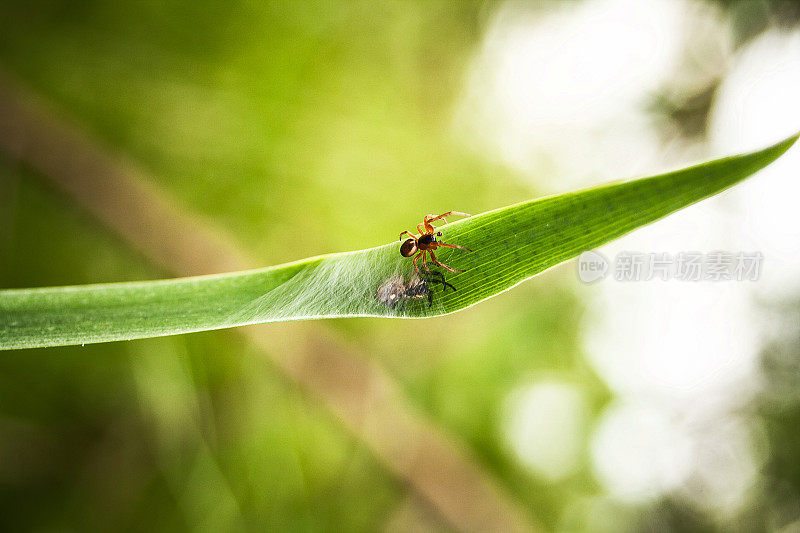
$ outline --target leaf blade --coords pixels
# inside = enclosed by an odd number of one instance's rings
[[[447,275],[447,281],[458,289],[451,292],[431,282],[435,305],[428,306],[426,294],[410,296],[401,289],[412,277],[411,261],[398,255],[398,242],[360,251],[327,255],[257,270],[166,280],[0,291],[0,349],[39,347],[134,339],[275,321],[354,316],[425,317],[446,314],[463,309],[506,290],[551,267],[726,189],[777,159],[796,142],[797,134],[764,150],[720,159],[672,172],[524,202],[485,213],[444,226],[442,240],[469,247],[474,252],[446,249],[437,254],[440,260],[466,272]],[[388,281],[398,288],[401,302],[393,306],[381,301],[376,291]]]

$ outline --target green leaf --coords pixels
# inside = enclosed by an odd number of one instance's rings
[[[440,271],[451,288],[430,278],[427,283],[415,278],[410,259],[399,255],[399,242],[359,251],[322,256],[268,268],[215,275],[154,281],[0,291],[0,349],[66,345],[151,337],[266,322],[321,318],[367,316],[422,318],[454,312],[495,295],[551,267],[729,187],[774,161],[798,139],[797,135],[764,150],[709,162],[670,173],[520,203],[443,225],[441,240],[470,248],[471,252],[455,249],[437,249],[437,259],[464,273]]]

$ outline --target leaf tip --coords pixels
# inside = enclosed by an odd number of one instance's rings
[[[775,147],[778,152],[778,156],[781,155],[795,144],[795,143],[800,137],[800,130],[784,140],[776,144]]]

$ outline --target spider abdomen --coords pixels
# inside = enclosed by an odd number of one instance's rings
[[[400,250],[401,255],[405,257],[410,257],[417,253],[418,249],[417,247],[417,243],[415,239],[406,239],[402,244]]]

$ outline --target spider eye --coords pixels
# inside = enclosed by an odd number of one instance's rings
[[[442,236],[442,232],[437,232],[436,235],[440,237]]]

